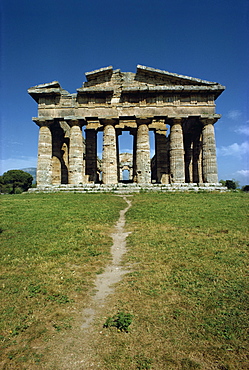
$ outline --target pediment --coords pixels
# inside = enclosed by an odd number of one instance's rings
[[[120,69],[114,70],[112,66],[103,68],[86,73],[87,80],[80,89],[77,89],[78,93],[83,94],[89,93],[100,94],[109,94],[118,90],[125,94],[146,91],[149,93],[159,91],[157,92],[184,91],[188,92],[191,91],[212,91],[216,97],[226,88],[218,83],[174,73],[141,65],[137,65],[137,69],[136,73],[128,72],[121,72]]]
[[[137,65],[137,70],[135,80],[144,83],[155,85],[170,85],[170,86],[174,85],[183,86],[187,85],[194,86],[196,85],[203,86],[220,85],[217,83],[204,80],[197,78],[187,76],[170,72],[141,65]]]
[[[114,70],[112,66],[102,68],[89,72],[85,73],[87,81],[83,83],[82,87],[77,90],[78,95],[112,96],[116,98],[126,94],[134,95],[145,94],[191,94],[202,93],[207,94],[211,93],[215,99],[225,90],[225,87],[218,83],[178,74],[141,65],[137,65],[136,73],[130,72],[123,72],[119,69]],[[39,97],[51,95],[57,96],[64,95],[70,95],[66,90],[62,89],[58,81],[51,81],[53,82],[37,85],[28,89],[28,92],[38,103]]]

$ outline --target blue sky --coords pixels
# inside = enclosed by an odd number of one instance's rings
[[[249,117],[248,113],[249,59],[249,0],[243,0],[97,0],[2,0],[1,5],[1,129],[1,152],[0,173],[10,170],[36,166],[38,135],[38,128],[32,121],[32,117],[37,116],[37,103],[26,93],[29,87],[42,83],[58,80],[63,88],[72,93],[85,81],[85,72],[111,65],[124,71],[135,72],[138,64],[220,83],[226,86],[226,91],[216,100],[217,112],[223,117],[215,124],[218,161],[219,179],[235,179],[242,185],[249,184]],[[130,142],[124,138],[121,143],[122,152],[130,148]]]

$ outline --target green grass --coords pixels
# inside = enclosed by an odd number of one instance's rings
[[[128,238],[129,251],[126,256],[126,262],[133,265],[133,271],[125,277],[116,292],[115,297],[109,305],[114,309],[109,311],[111,316],[118,309],[133,313],[133,321],[129,335],[124,336],[114,330],[110,331],[107,337],[103,336],[100,346],[96,349],[104,362],[103,369],[138,369],[142,368],[163,369],[214,369],[229,370],[248,369],[248,265],[248,195],[239,193],[213,194],[174,194],[144,194],[134,195],[132,208],[127,213],[127,227],[132,233]]]
[[[111,229],[119,216],[119,211],[125,204],[123,200],[108,194],[103,195],[65,194],[29,194],[6,196],[1,196],[1,250],[1,267],[0,288],[1,300],[0,327],[3,353],[2,362],[8,369],[8,359],[10,368],[22,368],[21,363],[35,363],[41,360],[38,354],[32,349],[37,340],[45,342],[56,331],[67,330],[71,328],[74,317],[87,301],[89,292],[96,276],[106,264],[110,256],[110,248],[112,241],[110,234]]]
[[[130,370],[143,369],[166,370],[243,370],[248,369],[248,231],[248,193],[164,193],[153,194],[145,193],[132,196],[132,206],[126,215],[126,229],[133,232],[127,238],[128,251],[123,262],[132,267],[132,271],[124,277],[113,295],[108,300],[106,307],[106,317],[96,318],[97,333],[102,332],[94,342],[96,357],[103,370]],[[45,366],[42,351],[34,348],[46,348],[46,343],[55,333],[68,332],[73,328],[75,318],[89,299],[89,293],[96,275],[100,273],[110,258],[111,230],[119,215],[119,210],[125,208],[126,204],[121,198],[108,194],[26,194],[1,197],[2,219],[0,226],[1,250],[1,302],[3,302],[1,314],[1,334],[3,354],[0,364],[5,369],[39,368],[39,364]],[[124,312],[132,316],[128,334],[110,325],[106,328],[102,328],[107,317],[113,317],[118,312]]]

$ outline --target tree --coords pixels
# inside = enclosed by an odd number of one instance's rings
[[[239,183],[237,181],[233,180],[220,180],[220,182],[222,185],[227,187],[228,189],[233,190],[237,189],[239,187]]]
[[[10,170],[6,172],[0,177],[1,189],[2,192],[6,192],[12,194],[19,193],[23,191],[27,191],[32,185],[33,177],[28,173],[21,170]]]
[[[247,192],[249,192],[249,185],[246,185],[242,187],[242,191]]]

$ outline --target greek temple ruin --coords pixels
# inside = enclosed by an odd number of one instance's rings
[[[189,184],[218,183],[214,125],[220,117],[215,111],[215,101],[226,87],[217,83],[138,65],[136,73],[124,72],[111,66],[86,73],[86,80],[76,93],[71,94],[62,88],[57,81],[32,87],[27,91],[38,104],[38,117],[32,119],[39,127],[38,159],[37,168],[37,186],[93,184],[117,184],[124,181],[122,174],[125,169],[128,173],[128,182],[139,184]],[[125,130],[132,136],[133,153],[121,153],[119,149],[119,137]],[[97,156],[97,134],[103,131],[102,158]],[[150,140],[153,136],[155,153],[151,159]]]

